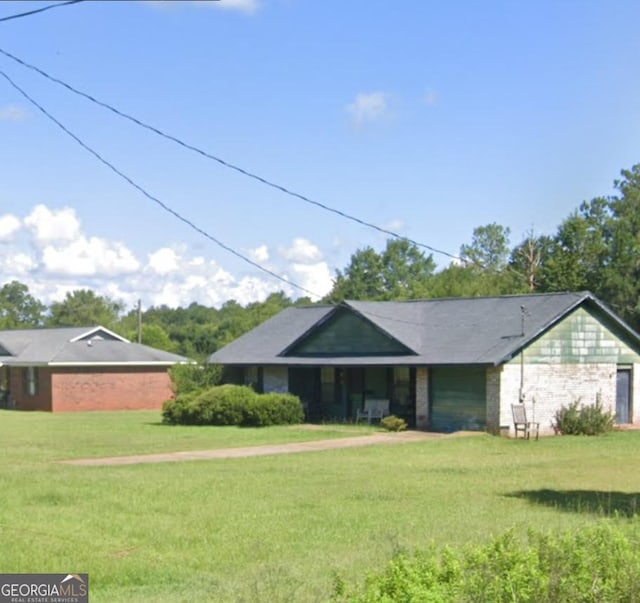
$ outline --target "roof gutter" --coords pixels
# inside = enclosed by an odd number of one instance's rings
[[[134,366],[172,366],[178,364],[188,364],[191,362],[185,361],[138,361],[124,362],[120,361],[118,362],[52,362],[36,366],[61,367],[98,367],[103,366],[110,367],[123,366],[127,367]],[[21,365],[14,365],[17,366],[35,366],[35,364],[23,364]]]

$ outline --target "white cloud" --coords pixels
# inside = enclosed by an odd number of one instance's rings
[[[282,257],[290,261],[302,264],[309,264],[317,262],[322,258],[322,254],[319,248],[314,244],[304,238],[299,237],[294,239],[293,244],[287,248],[282,248],[278,251]]]
[[[291,274],[290,280],[306,290],[302,291],[291,287],[291,291],[296,295],[307,295],[314,300],[318,300],[329,292],[333,286],[331,270],[327,262],[323,260],[323,255],[319,247],[305,238],[296,237],[290,247],[280,249],[279,254],[290,263],[288,270]]]
[[[21,221],[15,216],[11,214],[7,214],[0,217],[0,242],[12,240],[13,236],[21,227]]]
[[[0,108],[0,121],[20,121],[24,120],[28,116],[28,112],[25,108],[15,105],[7,105]]]
[[[351,115],[354,126],[362,126],[364,123],[377,121],[388,115],[389,109],[389,95],[383,92],[377,91],[378,92],[362,93],[357,94],[355,100],[345,108]]]
[[[400,219],[393,219],[381,226],[386,230],[392,231],[397,233],[403,230],[405,226],[404,222]]]
[[[228,300],[233,299],[243,305],[264,299],[271,293],[281,290],[283,287],[272,281],[258,277],[247,277],[237,280],[227,272],[210,264],[205,267],[209,272],[199,274],[186,274],[182,272],[172,280],[155,281],[149,285],[153,288],[148,294],[151,304],[156,305],[166,305],[170,307],[187,306],[192,302],[196,302],[206,305],[219,307]]]
[[[250,15],[255,13],[260,7],[260,0],[182,0],[178,1],[174,0],[148,0],[145,4],[155,7],[169,9],[180,7],[187,5],[203,8],[214,8],[226,10],[233,10]]]
[[[27,275],[37,267],[38,263],[32,256],[24,252],[12,250],[5,254],[0,253],[0,272],[6,281],[17,280]]]
[[[248,14],[254,14],[258,9],[260,5],[258,0],[220,0],[220,2],[213,2],[207,3],[220,9],[235,10]]]
[[[323,261],[313,264],[293,264],[292,269],[296,276],[293,280],[298,284],[311,292],[309,296],[312,300],[316,301],[331,291],[333,284],[333,280],[331,271],[327,263]]]
[[[35,236],[36,242],[40,244],[46,244],[54,242],[71,241],[77,239],[80,235],[81,230],[80,223],[73,208],[68,207],[58,210],[52,210],[41,204],[36,206],[33,210],[24,220],[25,225],[31,229]]]
[[[249,251],[250,258],[259,263],[264,263],[268,261],[270,257],[267,245],[262,245],[258,247]]]
[[[274,253],[263,243],[247,252],[251,257],[282,277],[280,281],[245,265],[231,271],[201,252],[197,255],[191,255],[187,246],[174,243],[149,251],[141,262],[125,243],[90,235],[84,231],[73,207],[57,208],[39,205],[23,215],[6,214],[0,217],[0,235],[6,239],[0,247],[0,284],[15,279],[26,284],[33,295],[46,304],[63,299],[66,293],[77,289],[86,288],[124,303],[126,308],[133,308],[139,298],[145,307],[162,305],[186,307],[194,302],[217,307],[232,299],[243,305],[265,299],[269,294],[280,291],[291,297],[309,294],[295,288],[291,283],[296,283],[314,294],[314,298],[322,297],[332,286],[330,266],[318,245],[303,237],[297,237]]]
[[[165,275],[178,270],[179,257],[173,249],[169,248],[162,248],[157,251],[149,255],[149,260],[148,264],[151,269],[158,274]]]
[[[44,267],[48,272],[64,276],[94,276],[98,275],[113,276],[130,273],[139,269],[140,264],[131,251],[121,243],[108,241],[97,237],[88,238],[82,236],[65,246],[59,247],[48,245],[42,250],[42,262]]]
[[[263,300],[271,294],[287,288],[286,285],[279,281],[272,279],[268,280],[253,276],[249,277],[248,276],[241,279],[231,290],[233,294],[231,298],[243,305],[259,300]]]
[[[62,301],[67,294],[81,288],[86,288],[85,286],[73,283],[61,283],[49,281],[43,282],[39,279],[35,282],[31,282],[24,281],[29,287],[31,294],[39,300],[46,304],[56,301]],[[95,292],[104,295],[104,291],[97,291]]]
[[[37,263],[33,257],[26,253],[18,252],[10,258],[10,266],[14,272],[20,275],[24,275],[28,273],[37,267]]]

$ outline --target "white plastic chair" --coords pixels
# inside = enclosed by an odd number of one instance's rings
[[[365,409],[357,409],[356,412],[355,422],[356,424],[362,419],[366,419],[368,424],[369,423],[371,422],[369,410]]]

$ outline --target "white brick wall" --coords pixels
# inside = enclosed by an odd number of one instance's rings
[[[615,412],[616,382],[616,372],[617,368],[615,364],[524,364],[523,391],[528,420],[540,422],[540,433],[554,433],[552,425],[556,411],[562,406],[567,405],[578,399],[585,404],[594,404],[599,395],[604,408]],[[499,422],[502,426],[509,425],[509,435],[514,436],[511,406],[519,401],[521,374],[521,368],[518,360],[503,366],[500,378],[500,394],[501,402]]]
[[[634,364],[632,371],[632,389],[631,393],[632,397],[632,423],[640,423],[640,364]]]
[[[429,370],[425,367],[418,367],[416,370],[416,427],[419,429],[428,429],[429,425]]]
[[[263,389],[265,393],[273,392],[282,393],[288,392],[288,368],[285,366],[265,366],[263,369]]]

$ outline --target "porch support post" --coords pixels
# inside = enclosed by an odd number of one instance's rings
[[[415,389],[416,393],[416,428],[425,430],[428,429],[430,421],[429,412],[429,372],[427,367],[418,367],[416,370],[416,385]]]

